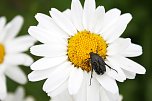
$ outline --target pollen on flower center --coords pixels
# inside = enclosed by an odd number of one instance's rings
[[[4,46],[1,44],[0,45],[0,64],[3,63],[5,52]]]
[[[92,33],[89,31],[84,30],[84,31],[79,32],[70,38],[69,37],[68,44],[68,48],[67,52],[69,60],[70,61],[74,64],[75,67],[80,68],[83,70],[87,71],[87,72],[91,71],[91,69],[89,61],[90,57],[89,53],[92,52],[96,53],[100,56],[105,59],[106,55],[106,51],[107,45],[103,38],[99,35],[94,33]]]

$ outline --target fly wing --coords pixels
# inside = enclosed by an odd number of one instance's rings
[[[91,63],[92,67],[97,74],[99,75],[103,74],[106,70],[105,63],[103,59],[102,60],[102,56],[101,58],[98,54],[94,53],[90,53]]]
[[[96,61],[92,64],[94,65],[92,66],[95,71],[98,75],[101,74],[101,71],[99,63]]]
[[[99,56],[98,59],[99,66],[102,72],[102,75],[106,70],[106,68],[104,60],[103,61],[102,57]]]

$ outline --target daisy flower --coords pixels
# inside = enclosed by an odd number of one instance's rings
[[[68,90],[69,93],[75,101],[100,101],[101,98],[105,98],[101,95],[104,89],[108,97],[111,93],[118,95],[119,91],[115,80],[122,82],[127,78],[131,79],[135,78],[136,74],[145,74],[145,69],[144,67],[129,59],[128,57],[133,57],[138,56],[142,54],[142,47],[138,45],[132,43],[130,38],[119,38],[124,31],[132,18],[131,14],[127,13],[125,14],[121,14],[121,11],[115,8],[110,10],[106,12],[103,6],[99,6],[96,8],[95,0],[85,0],[83,8],[79,0],[72,0],[71,9],[67,9],[65,12],[61,12],[53,7],[50,12],[51,17],[41,13],[38,13],[35,17],[38,22],[39,22],[37,26],[31,26],[28,31],[30,35],[39,40],[42,44],[31,47],[30,52],[35,55],[43,57],[31,65],[31,69],[35,70],[29,74],[28,77],[30,81],[37,81],[47,79],[43,85],[43,89],[48,95],[53,97],[59,94],[64,91]],[[103,60],[101,66],[103,70],[101,70],[97,68],[100,62],[96,61],[96,66],[92,67],[90,60],[90,53],[96,54],[99,58]],[[91,79],[91,86],[90,84],[90,80]],[[92,80],[91,76],[92,74]]]
[[[25,84],[27,81],[26,76],[22,70],[18,67],[18,65],[22,65],[29,66],[33,61],[33,59],[31,57],[24,53],[22,53],[26,51],[30,48],[29,47],[33,45],[35,41],[32,37],[28,35],[24,36],[22,36],[15,38],[21,27],[23,23],[23,18],[20,16],[16,16],[14,19],[7,24],[5,26],[6,20],[6,18],[4,17],[0,17],[0,99],[2,100],[6,97],[7,93],[6,80],[6,76],[18,83],[23,84]]]
[[[35,101],[33,97],[31,96],[29,96],[25,98],[25,92],[23,88],[22,87],[18,87],[15,92],[15,93],[10,92],[10,94],[9,92],[5,100],[2,101]]]

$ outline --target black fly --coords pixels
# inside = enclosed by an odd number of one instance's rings
[[[112,68],[104,62],[103,58],[96,53],[91,52],[89,53],[90,55],[90,64],[92,69],[91,72],[90,84],[91,86],[91,81],[93,73],[93,69],[98,75],[103,75],[106,71],[106,66],[107,66],[111,69],[117,72],[116,70]]]

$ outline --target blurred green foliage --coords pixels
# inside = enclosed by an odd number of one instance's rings
[[[146,75],[137,75],[135,80],[127,80],[123,83],[118,83],[120,89],[120,93],[124,96],[124,100],[122,101],[152,101],[152,95],[151,97],[152,91],[152,63],[151,65],[152,59],[152,50],[151,52],[152,46],[152,2],[149,0],[96,0],[97,4],[97,5],[101,5],[105,6],[106,10],[106,11],[112,8],[118,8],[123,12],[121,13],[125,13],[130,12],[133,16],[133,20],[129,24],[126,30],[123,34],[122,37],[129,37],[131,38],[133,43],[139,44],[142,45],[143,49],[143,55],[139,57],[133,58],[132,59],[137,62],[144,66],[147,70]],[[34,17],[36,13],[40,12],[49,15],[49,10],[52,8],[56,8],[62,11],[70,7],[71,0],[0,0],[0,16],[6,16],[9,22],[14,16],[18,15],[22,15],[24,17],[25,21],[24,25],[19,35],[24,35],[29,33],[27,31],[30,25],[37,25],[37,23]],[[40,81],[35,83],[29,82],[28,84],[24,85],[26,92],[27,95],[33,95],[36,99],[36,101],[48,101],[49,99],[46,94],[42,91],[42,88],[44,81]],[[12,81],[8,79],[7,83],[8,85],[8,91],[14,91],[18,85]],[[22,67],[26,74],[30,73],[32,71],[27,67]],[[82,4],[85,0],[81,0]],[[37,58],[33,56],[36,60]]]

